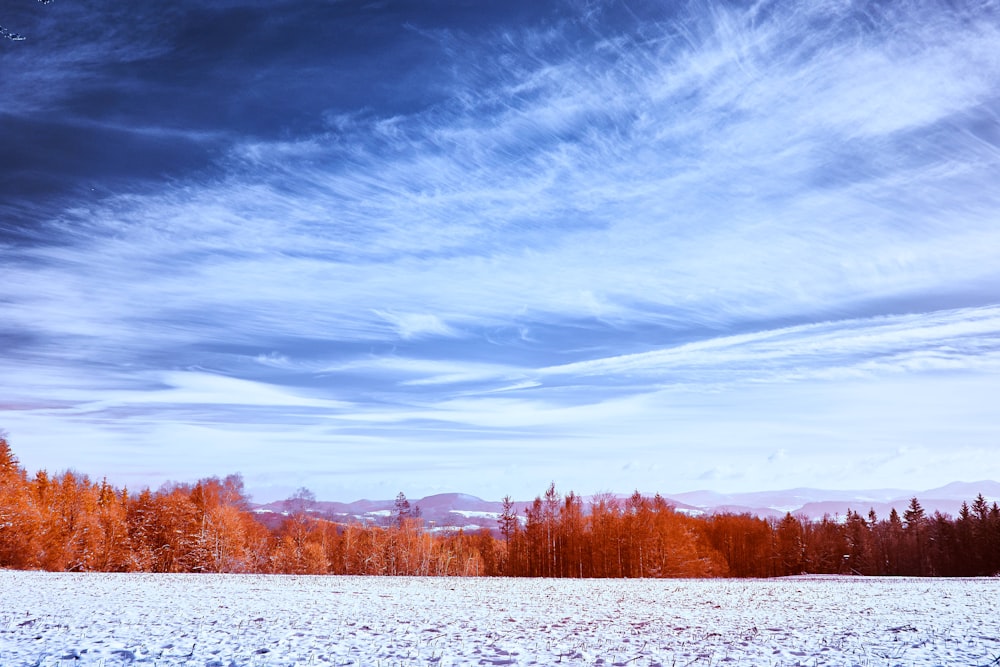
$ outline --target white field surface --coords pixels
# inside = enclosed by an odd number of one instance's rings
[[[202,667],[305,665],[409,666],[484,665],[726,666],[731,665],[1000,665],[1000,579],[911,579],[799,578],[772,580],[558,580],[215,575],[78,574],[0,571],[0,665],[195,665]]]

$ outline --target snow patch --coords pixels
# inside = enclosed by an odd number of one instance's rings
[[[456,510],[454,509],[449,511],[449,513],[459,515],[465,518],[491,519],[496,520],[501,514],[494,512],[467,510]]]
[[[1000,617],[994,612],[1000,595],[1000,579],[939,579],[808,577],[768,580],[601,580],[172,574],[0,572],[0,665],[75,665],[93,667],[132,663],[163,665],[251,665],[258,667],[297,665],[562,665],[814,665],[993,665],[1000,650]]]

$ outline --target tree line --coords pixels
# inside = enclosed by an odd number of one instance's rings
[[[665,499],[634,494],[623,501],[607,493],[588,502],[571,492],[563,497],[553,486],[522,509],[506,497],[495,530],[430,532],[401,492],[392,517],[383,525],[334,522],[308,512],[310,496],[302,493],[280,521],[267,526],[252,512],[239,475],[205,478],[193,484],[167,484],[155,492],[145,489],[136,494],[70,471],[51,476],[43,470],[30,477],[19,464],[6,440],[0,435],[0,567],[60,571],[159,572],[217,572],[456,576],[584,577],[770,577],[805,573],[932,576],[980,576],[1000,574],[1000,508],[979,496],[954,518],[938,513],[928,516],[915,498],[901,517],[894,509],[885,519],[850,511],[846,518],[812,521],[790,515],[772,521],[742,513],[692,517],[676,511]]]

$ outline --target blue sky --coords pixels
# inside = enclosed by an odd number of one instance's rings
[[[996,1],[810,2],[506,1],[338,2],[153,0],[147,3],[22,1],[3,14],[0,56],[0,421],[26,468],[73,469],[135,488],[240,471],[256,500],[278,499],[305,485],[321,498],[346,500],[461,491],[487,498],[535,496],[551,481],[582,494],[606,491],[760,490],[798,486],[923,488],[1000,476],[1000,6]]]

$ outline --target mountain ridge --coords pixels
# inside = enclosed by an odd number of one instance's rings
[[[1000,501],[1000,481],[982,480],[975,482],[958,481],[923,491],[887,488],[881,489],[837,490],[803,487],[781,490],[735,493],[723,493],[705,490],[660,495],[679,512],[694,516],[702,516],[722,513],[749,514],[767,519],[778,519],[789,513],[815,520],[824,517],[842,518],[851,510],[866,516],[872,510],[882,519],[894,509],[901,514],[915,496],[928,515],[938,512],[953,516],[957,515],[963,502],[970,503],[981,493],[989,503]],[[446,492],[408,501],[411,511],[418,513],[431,530],[461,530],[496,529],[496,519],[502,511],[502,501],[485,500],[473,495],[459,492]],[[266,521],[276,521],[299,510],[331,520],[345,523],[355,521],[370,524],[388,523],[394,515],[396,500],[375,500],[363,499],[351,502],[289,499],[262,504],[253,504],[251,509]],[[515,510],[521,517],[534,499],[514,501]],[[610,494],[622,504],[631,494]],[[586,509],[597,496],[581,496]],[[641,493],[647,498],[656,494]]]

